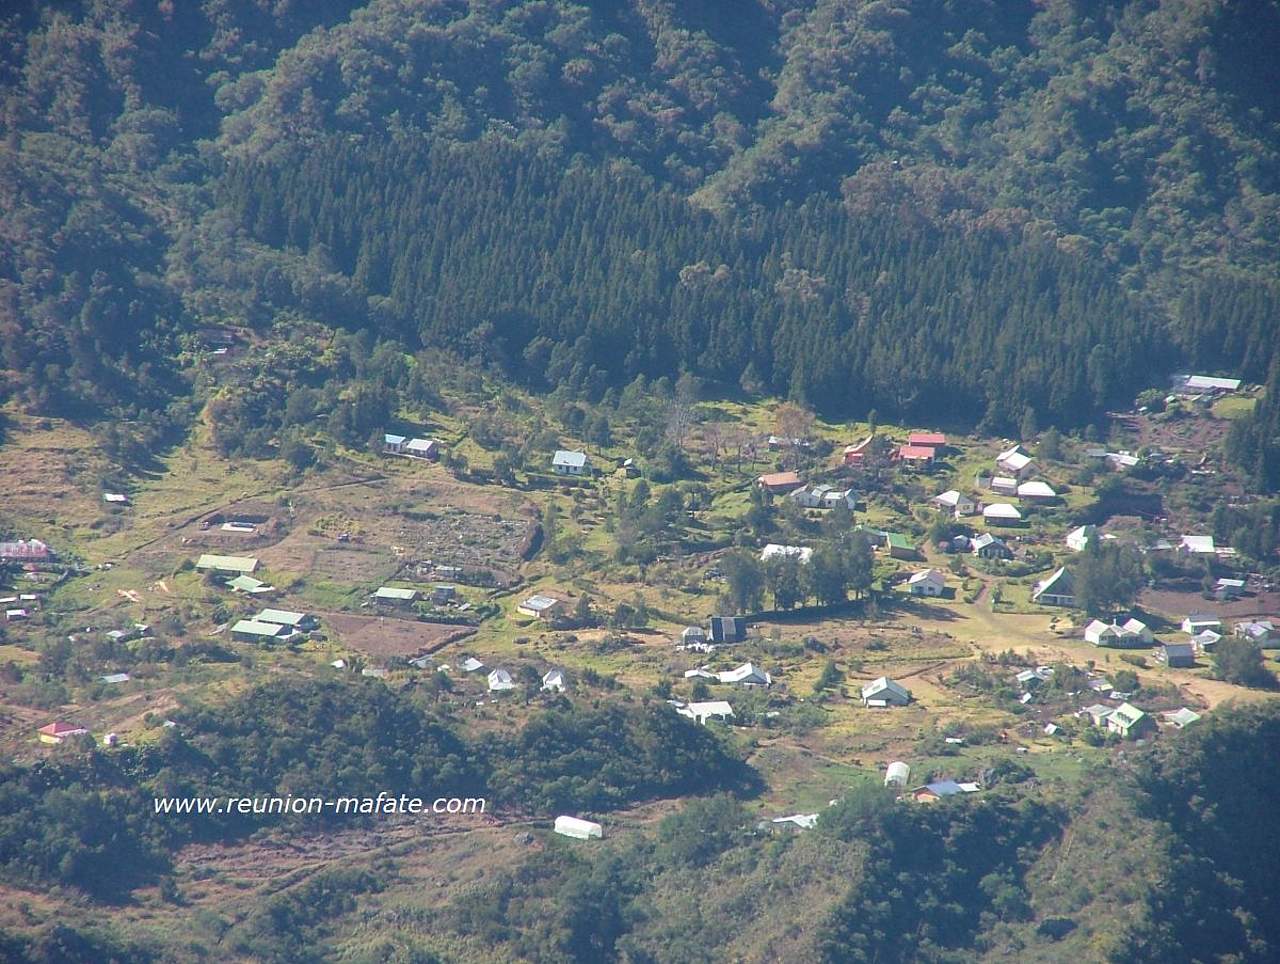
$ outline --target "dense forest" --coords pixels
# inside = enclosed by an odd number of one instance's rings
[[[832,413],[948,414],[955,420],[1006,431],[1031,408],[1041,424],[1084,425],[1183,364],[1265,380],[1275,355],[1280,168],[1277,158],[1279,5],[1202,1],[1173,8],[1147,3],[795,0],[741,3],[728,18],[716,3],[522,1],[267,5],[208,1],[190,5],[90,2],[15,5],[1,22],[4,82],[0,334],[6,389],[34,411],[128,419],[147,442],[182,429],[183,354],[200,325],[234,322],[261,328],[299,316],[486,360],[529,385],[566,384],[587,395],[647,375],[692,371],[729,387],[791,395]],[[1249,466],[1271,486],[1274,470]]]

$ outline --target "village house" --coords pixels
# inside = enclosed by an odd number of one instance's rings
[[[379,605],[400,606],[409,605],[418,599],[418,593],[417,589],[381,586],[372,595],[374,602]]]
[[[405,445],[408,440],[405,436],[388,433],[384,434],[383,451],[386,454],[401,454]]]
[[[542,594],[535,594],[522,601],[517,607],[517,613],[544,621],[551,621],[557,619],[563,612],[564,604],[562,600]]]
[[[816,812],[807,814],[799,813],[770,819],[772,825],[790,824],[799,831],[808,830],[813,829],[817,824],[820,815]]]
[[[1213,614],[1202,612],[1192,612],[1181,622],[1181,629],[1184,633],[1194,636],[1206,630],[1210,630],[1220,634],[1223,627],[1221,619]]]
[[[555,692],[564,692],[567,686],[567,681],[564,671],[559,669],[550,669],[542,678],[542,682],[541,687],[542,691]]]
[[[1155,655],[1157,659],[1171,668],[1190,668],[1195,666],[1195,646],[1190,642],[1176,642],[1172,643],[1165,643],[1157,648]]]
[[[938,781],[913,789],[910,793],[913,800],[920,803],[935,803],[945,798],[966,793],[978,792],[980,788],[976,783],[959,783],[953,780]]]
[[[884,786],[900,789],[905,789],[910,777],[910,766],[906,763],[899,760],[889,763],[884,780]]]
[[[1045,579],[1037,582],[1032,593],[1032,600],[1043,605],[1074,607],[1076,602],[1071,574],[1066,567],[1062,567]]]
[[[757,483],[760,487],[773,494],[778,495],[785,494],[804,485],[803,481],[795,471],[783,471],[764,474],[758,477]]]
[[[930,465],[936,459],[936,451],[933,447],[904,444],[896,452],[895,459],[908,465],[924,467]]]
[[[944,575],[938,570],[933,567],[913,574],[907,581],[908,592],[912,595],[918,596],[933,597],[941,596],[945,590],[946,584]]]
[[[315,616],[307,613],[267,608],[260,611],[253,619],[262,622],[275,624],[299,631],[309,631],[316,628],[319,622]]]
[[[812,548],[770,543],[765,546],[760,555],[761,561],[766,563],[775,558],[793,558],[803,565],[810,562],[813,552]]]
[[[746,619],[742,616],[712,616],[710,622],[710,638],[713,643],[733,643],[740,642],[746,638]]]
[[[242,574],[230,580],[227,585],[232,591],[249,595],[261,595],[275,592],[275,587],[269,585],[264,582],[246,574]]]
[[[1041,480],[1032,480],[1017,484],[1016,495],[1022,500],[1043,502],[1058,499],[1058,494],[1049,484]]]
[[[468,656],[460,665],[463,671],[468,674],[477,672],[485,668],[485,664],[481,661],[473,656]]]
[[[1014,445],[1013,447],[999,454],[995,461],[997,468],[1006,476],[1011,476],[1016,479],[1024,479],[1035,473],[1035,464],[1031,457],[1024,451],[1020,445]]]
[[[992,559],[1009,560],[1013,558],[1013,554],[1006,543],[998,537],[989,533],[983,533],[970,540],[970,550],[972,554],[984,559]]]
[[[553,454],[552,463],[553,470],[557,475],[568,476],[581,476],[589,472],[587,455],[581,451],[571,450],[558,450]]]
[[[489,672],[487,680],[489,692],[502,692],[509,691],[515,688],[515,684],[509,672],[501,667]]]
[[[719,682],[726,684],[739,684],[747,686],[769,686],[773,682],[770,674],[748,662],[734,669],[716,674]]]
[[[887,532],[884,536],[884,543],[891,558],[902,560],[913,560],[919,558],[919,549],[909,537],[901,533]]]
[[[841,489],[829,484],[807,485],[788,493],[787,498],[804,509],[830,509],[842,505],[853,511],[856,506],[856,494],[853,489]]]
[[[230,556],[214,554],[201,554],[195,564],[195,569],[202,571],[211,571],[221,573],[252,574],[258,566],[258,559],[251,557]]]
[[[37,735],[40,742],[51,745],[57,745],[73,737],[88,734],[88,729],[78,725],[60,721],[56,721],[39,728]]]
[[[294,630],[281,624],[266,622],[255,619],[241,619],[232,625],[230,632],[232,639],[243,642],[255,642],[278,641],[288,639],[294,635]]]
[[[434,440],[430,439],[414,438],[404,445],[403,454],[411,458],[426,460],[436,460],[439,456],[439,444]]]
[[[1237,599],[1244,595],[1246,590],[1246,580],[1227,578],[1218,578],[1213,589],[1213,596],[1216,601],[1229,601]]]
[[[0,542],[0,561],[7,561],[25,563],[51,561],[56,556],[47,544],[37,539],[24,540],[20,539],[14,541]]]
[[[1201,719],[1199,714],[1186,707],[1183,707],[1175,711],[1170,711],[1163,714],[1166,721],[1178,729],[1182,729],[1191,724]]]
[[[995,503],[985,507],[982,514],[985,523],[989,525],[1014,526],[1021,524],[1022,520],[1022,514],[1015,506],[1005,503]]]
[[[1179,552],[1190,555],[1216,555],[1216,548],[1213,536],[1183,535],[1177,548]]]
[[[598,823],[570,816],[564,815],[556,817],[554,824],[554,832],[560,835],[580,840],[601,839],[603,835],[603,827]]]
[[[843,450],[843,461],[845,465],[859,465],[864,459],[868,449],[874,439],[874,435],[869,435],[857,443],[849,445]]]
[[[1109,623],[1095,619],[1086,626],[1084,633],[1085,640],[1096,646],[1120,648],[1148,645],[1153,641],[1153,636],[1148,626],[1140,620],[1132,617],[1121,624],[1116,621]]]
[[[908,444],[912,446],[925,447],[931,448],[938,451],[947,447],[947,440],[945,434],[930,432],[914,432],[909,434],[908,440]]]
[[[1068,534],[1065,541],[1068,548],[1075,552],[1080,552],[1084,550],[1090,540],[1098,537],[1098,531],[1096,525],[1087,524],[1078,527]]]
[[[1269,648],[1273,646],[1272,635],[1276,629],[1272,621],[1267,620],[1261,621],[1248,621],[1236,623],[1234,627],[1234,635],[1247,640],[1263,648]]]
[[[1191,641],[1195,648],[1197,653],[1203,655],[1209,655],[1214,651],[1218,643],[1222,639],[1222,634],[1211,629],[1205,629],[1191,637]]]
[[[29,611],[25,608],[9,608],[5,610],[6,621],[11,622],[23,621],[29,619]]]
[[[1106,723],[1114,709],[1103,704],[1093,704],[1081,710],[1078,714],[1088,719],[1093,726],[1098,727],[1105,727]]]
[[[1155,730],[1156,726],[1154,719],[1143,711],[1133,706],[1129,702],[1124,702],[1118,707],[1111,711],[1106,720],[1106,727],[1109,731],[1117,734],[1126,739],[1137,739]]]
[[[678,714],[694,720],[700,725],[705,725],[710,718],[725,722],[735,715],[731,705],[726,701],[691,702],[683,705],[678,701],[669,701],[674,705]]]
[[[931,504],[941,511],[952,513],[955,518],[959,518],[971,515],[976,512],[976,501],[954,489],[943,492],[931,499]]]
[[[687,647],[694,644],[705,644],[707,636],[705,630],[699,626],[687,626],[682,630],[680,638],[681,645]]]
[[[886,677],[881,677],[861,687],[860,694],[864,706],[871,707],[905,706],[911,701],[911,692],[897,682]]]
[[[435,606],[444,606],[453,602],[457,597],[457,591],[455,586],[442,584],[432,587],[430,594],[430,602]]]

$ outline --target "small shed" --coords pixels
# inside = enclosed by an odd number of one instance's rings
[[[603,829],[601,824],[591,821],[567,815],[561,815],[556,818],[554,825],[555,833],[575,839],[584,840],[603,838]]]
[[[910,777],[910,766],[906,763],[899,760],[889,763],[884,780],[884,786],[905,789]]]

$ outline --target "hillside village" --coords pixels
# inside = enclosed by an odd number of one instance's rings
[[[75,737],[117,747],[155,740],[189,698],[276,672],[431,686],[482,727],[510,723],[545,701],[656,699],[741,746],[769,781],[764,814],[816,807],[852,780],[877,780],[920,802],[983,788],[983,773],[1011,754],[1044,776],[1089,767],[1094,756],[1192,724],[1225,700],[1258,698],[1280,647],[1275,555],[1259,558],[1231,545],[1236,506],[1208,511],[1230,480],[1208,443],[1244,394],[1238,381],[1191,377],[1159,403],[1164,411],[1115,414],[1105,441],[1029,431],[1019,440],[959,436],[928,428],[821,422],[800,406],[679,397],[670,389],[594,415],[568,404],[551,431],[541,402],[460,392],[430,421],[382,426],[365,449],[346,449],[300,477],[263,462],[224,463],[197,438],[167,456],[163,472],[91,492],[92,439],[66,425],[30,426],[0,451],[16,483],[6,509],[3,715],[6,751],[30,760]],[[673,479],[635,447],[654,420],[683,467]],[[519,454],[485,418],[495,400],[526,440]],[[613,423],[587,433],[591,417]]]

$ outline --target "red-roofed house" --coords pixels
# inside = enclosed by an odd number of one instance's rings
[[[945,447],[947,444],[946,436],[940,433],[924,432],[918,432],[909,434],[908,444],[912,446],[930,447],[935,449]]]
[[[66,739],[74,736],[83,735],[89,732],[86,728],[73,724],[61,721],[56,721],[38,729],[38,736],[40,742],[55,745],[60,744]]]
[[[844,450],[843,460],[845,464],[858,464],[864,460],[866,452],[874,437],[873,435],[869,435],[858,443],[847,446]]]
[[[931,463],[936,455],[936,449],[928,446],[905,444],[898,449],[897,458],[902,461],[926,464]]]
[[[759,477],[757,481],[760,486],[775,494],[785,493],[801,487],[804,483],[797,473],[790,471],[765,474]]]

